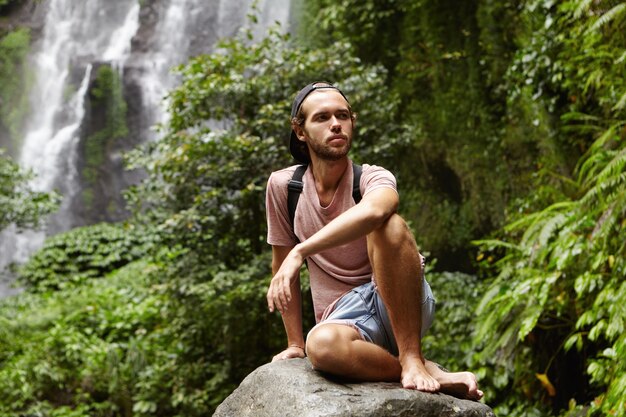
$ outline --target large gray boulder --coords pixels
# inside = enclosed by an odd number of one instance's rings
[[[250,374],[232,394],[217,408],[214,417],[339,417],[355,416],[382,417],[494,417],[492,410],[487,406],[479,402],[458,399],[441,393],[431,394],[402,388],[399,383],[344,383],[326,378],[313,369],[307,359],[293,359],[264,365]]]

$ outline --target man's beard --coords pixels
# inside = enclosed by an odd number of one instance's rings
[[[336,161],[341,159],[345,157],[348,153],[351,147],[352,142],[351,138],[348,138],[346,146],[341,148],[336,148],[332,147],[313,141],[309,141],[308,144],[310,148],[309,151],[314,153],[319,159],[329,161]]]

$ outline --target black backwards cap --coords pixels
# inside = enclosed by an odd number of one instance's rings
[[[318,81],[309,84],[299,91],[293,102],[291,112],[291,119],[297,116],[298,112],[299,112],[303,102],[310,93],[317,90],[328,89],[332,89],[340,93],[349,104],[349,102],[343,92],[328,82],[322,81]],[[292,155],[296,161],[306,164],[310,163],[310,158],[306,144],[298,139],[295,132],[292,128],[289,147]]]

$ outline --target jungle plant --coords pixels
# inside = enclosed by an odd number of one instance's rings
[[[14,224],[19,227],[38,227],[44,216],[57,209],[59,197],[56,193],[46,193],[33,190],[29,182],[33,178],[34,174],[19,167],[12,159],[5,155],[4,150],[0,148],[0,232],[9,225]]]
[[[131,262],[147,255],[150,249],[158,240],[158,235],[153,231],[149,231],[130,224],[109,224],[104,223],[78,228],[48,238],[41,249],[35,254],[23,265],[18,268],[19,275],[18,279],[20,284],[25,286],[28,291],[35,292],[55,291],[83,284],[90,279],[99,278]]]
[[[482,241],[484,248],[503,254],[495,266],[499,272],[479,307],[477,339],[484,343],[483,363],[493,365],[505,375],[495,387],[502,389],[513,381],[519,401],[516,411],[511,411],[513,398],[509,397],[504,408],[514,416],[527,411],[523,403],[544,404],[556,413],[583,408],[591,415],[626,416],[626,368],[621,358],[625,356],[626,292],[625,273],[626,243],[623,238],[626,226],[626,86],[623,77],[625,54],[621,48],[626,20],[625,5],[606,2],[569,1],[550,11],[559,34],[550,52],[555,59],[549,60],[537,49],[535,64],[528,63],[526,74],[535,77],[531,84],[546,95],[544,103],[552,107],[559,101],[545,91],[559,92],[570,98],[569,110],[561,115],[560,130],[562,135],[587,149],[574,170],[574,177],[551,175],[560,179],[560,192],[554,194],[552,186],[538,184],[538,194],[551,195],[553,201],[545,206],[522,213],[504,229],[506,240]],[[540,1],[528,7],[541,7]],[[564,36],[569,30],[576,36]],[[589,51],[581,56],[580,50]]]

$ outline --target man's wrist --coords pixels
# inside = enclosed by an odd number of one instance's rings
[[[305,257],[306,259],[305,249],[303,245],[303,243],[298,243],[292,250],[293,253],[297,256],[304,262]]]
[[[298,348],[304,351],[305,351],[305,349],[303,345],[295,343],[292,343],[291,345],[290,343],[288,347],[291,348],[291,347]]]

